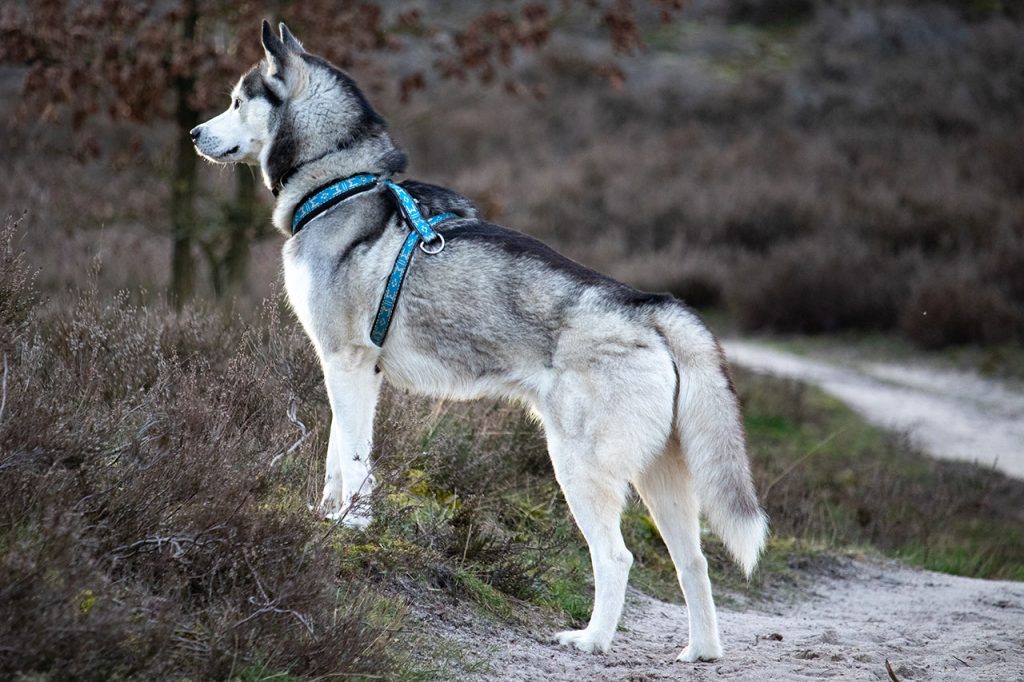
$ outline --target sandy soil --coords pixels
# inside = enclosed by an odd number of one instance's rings
[[[914,364],[847,359],[841,362],[808,358],[754,343],[734,340],[722,343],[730,361],[753,370],[813,383],[848,404],[870,422],[885,428],[907,433],[913,442],[925,452],[936,457],[970,461],[993,466],[1012,476],[1024,479],[1024,390],[1007,383],[981,377],[974,373]]]
[[[541,621],[512,627],[475,615],[446,616],[430,614],[431,627],[489,666],[485,673],[455,673],[458,678],[518,681],[567,680],[817,680],[827,678],[843,680],[888,680],[887,659],[899,680],[1024,680],[1024,584],[969,579],[907,568],[893,562],[835,560],[825,572],[815,568],[811,588],[800,597],[740,608],[720,607],[719,613],[725,656],[711,663],[684,664],[673,661],[687,639],[685,606],[664,603],[630,590],[623,625],[607,655],[588,655],[550,643],[549,636],[560,624]]]

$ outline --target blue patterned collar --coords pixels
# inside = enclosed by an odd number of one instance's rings
[[[330,208],[353,195],[369,190],[376,186],[380,176],[368,173],[361,173],[339,180],[334,180],[310,193],[300,202],[293,215],[291,231],[293,236],[299,232],[303,227],[316,217]]]

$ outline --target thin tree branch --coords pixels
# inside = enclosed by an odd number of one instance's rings
[[[0,384],[0,424],[2,424],[3,416],[7,399],[7,382],[9,369],[7,355],[5,352],[3,358],[3,371],[2,384]]]

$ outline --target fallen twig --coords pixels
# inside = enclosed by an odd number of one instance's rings
[[[311,433],[302,421],[297,418],[297,402],[294,398],[290,401],[287,413],[288,420],[298,428],[301,434],[298,440],[294,442],[291,446],[274,456],[270,462],[270,467],[274,467],[279,462],[281,458],[290,454],[294,451],[308,438]]]
[[[312,636],[314,631],[312,626],[307,618],[293,609],[287,609],[279,608],[272,603],[266,605],[238,622],[232,627],[237,628],[266,613],[272,613],[289,615],[295,618],[300,624],[304,626]],[[250,603],[255,603],[250,599]]]
[[[261,608],[236,623],[233,627],[237,628],[266,613],[272,613],[290,615],[306,628],[310,635],[314,635],[314,628],[307,617],[293,609],[283,608],[277,606],[279,599],[271,600],[263,585],[257,572],[249,560],[248,556],[244,556],[245,562],[255,580],[262,597],[262,602],[254,597],[249,597],[248,602]]]
[[[207,528],[192,536],[184,535],[150,536],[127,545],[123,545],[114,549],[112,555],[115,561],[127,559],[141,553],[151,551],[150,547],[160,552],[165,546],[171,547],[171,557],[177,560],[182,560],[189,549],[197,547],[204,547],[225,542],[220,538],[203,538],[208,533],[226,528],[223,524],[217,524]]]
[[[891,681],[894,682],[900,682],[899,678],[896,675],[888,659],[885,659],[885,667]]]

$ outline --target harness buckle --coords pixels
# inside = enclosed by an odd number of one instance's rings
[[[446,243],[442,233],[436,232],[435,233],[439,240],[439,244],[435,250],[429,250],[426,248],[427,242],[425,242],[421,239],[419,243],[419,248],[425,253],[431,255],[435,255],[441,252],[445,247]]]

